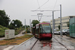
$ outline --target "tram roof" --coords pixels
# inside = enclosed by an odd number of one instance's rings
[[[40,24],[36,24],[36,26],[40,25],[41,24],[51,24],[49,23],[38,23]]]
[[[49,23],[38,23],[41,24],[51,24]]]

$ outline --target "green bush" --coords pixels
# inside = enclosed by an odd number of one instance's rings
[[[30,33],[29,29],[27,32],[28,33]]]
[[[0,32],[0,37],[4,37],[5,36],[5,32]]]
[[[4,27],[0,25],[0,37],[4,37],[5,35],[5,30],[9,28]],[[19,34],[22,30],[22,27],[18,28],[15,28],[15,35]]]
[[[58,27],[60,31],[60,24]]]
[[[5,30],[9,28],[4,27],[0,25],[0,37],[4,37],[5,35]]]
[[[20,28],[15,28],[15,35],[19,34],[22,30],[21,26]]]
[[[3,31],[1,27],[0,30],[1,31]]]

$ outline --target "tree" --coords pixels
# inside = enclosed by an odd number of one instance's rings
[[[1,16],[0,18],[0,25],[5,26],[5,23],[3,18]]]
[[[37,20],[33,20],[32,22],[33,26],[34,26],[40,22]]]
[[[69,27],[69,22],[67,22],[67,26]]]
[[[8,14],[7,16],[4,10],[0,10],[0,25],[7,27],[8,27],[10,20],[8,16]]]
[[[14,27],[11,23],[8,27],[11,29],[15,29],[15,25]]]
[[[58,27],[60,31],[60,24]]]
[[[25,28],[25,26],[26,26],[26,29],[30,27],[29,25],[28,25],[24,25],[23,28]]]
[[[9,27],[10,29],[14,29],[15,27],[18,28],[22,26],[22,22],[19,20],[12,20],[12,22],[11,22]]]

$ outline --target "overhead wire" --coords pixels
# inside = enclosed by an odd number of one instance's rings
[[[38,0],[37,1],[39,8],[37,9],[40,9],[40,5]]]
[[[46,4],[49,0],[47,1],[43,4],[40,6],[40,8]],[[38,7],[37,9],[39,9]]]
[[[39,7],[35,10],[39,9],[46,4],[49,0],[45,2],[45,3],[40,6],[38,0],[37,0]],[[56,6],[57,0],[56,0],[54,5],[53,10],[54,10]]]
[[[39,7],[36,9],[41,9],[41,7],[45,5],[49,0],[45,2],[45,3],[40,6],[39,2],[38,0],[37,1]],[[41,16],[40,20],[38,15],[39,22],[41,20],[42,16]]]
[[[54,10],[56,6],[57,0],[56,0],[54,5],[53,10]]]

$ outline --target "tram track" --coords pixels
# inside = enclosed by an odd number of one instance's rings
[[[41,48],[45,47],[46,45],[49,49],[50,50],[51,50],[52,46],[52,40],[43,40],[45,41],[40,41],[42,45]]]
[[[52,44],[51,45],[52,41],[50,40],[36,40],[36,41],[30,49],[30,50],[34,50],[35,47],[33,47],[37,45],[38,44],[39,44],[39,47],[40,47],[39,50],[42,50],[45,46],[48,47],[48,50],[51,50]],[[40,42],[38,43],[36,42]],[[40,46],[40,45],[41,45],[42,46]],[[37,47],[37,48],[38,48],[38,47]]]
[[[45,49],[48,50],[53,50],[54,49],[55,50],[55,48],[59,49],[58,47],[54,46],[55,43],[59,45],[56,45],[60,47],[60,50],[61,49],[65,50],[63,49],[70,50],[72,49],[67,48],[67,46],[61,42],[56,38],[53,37],[53,40],[41,40],[41,41],[37,39],[33,45],[30,49],[31,50],[45,50]],[[36,49],[36,48],[37,48],[38,49]],[[46,49],[46,48],[47,48],[48,49]]]
[[[58,41],[59,44],[63,46],[68,50],[71,50],[69,49],[65,46],[65,45],[60,42],[55,38],[54,39]]]
[[[32,50],[36,43],[37,43],[38,40],[38,38],[30,49],[31,50]]]

